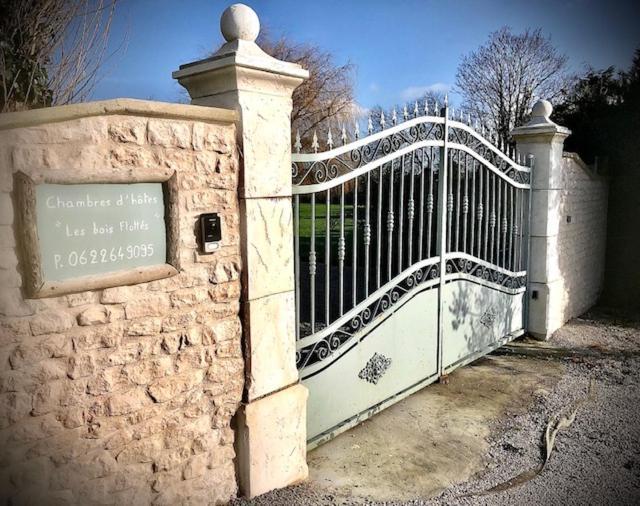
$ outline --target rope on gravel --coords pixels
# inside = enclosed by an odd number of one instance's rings
[[[489,489],[480,492],[464,494],[466,496],[479,496],[502,492],[523,484],[531,480],[541,473],[549,461],[555,444],[556,437],[559,431],[569,427],[575,420],[579,408],[588,402],[595,399],[595,381],[591,379],[587,396],[574,402],[572,408],[568,414],[560,416],[561,412],[552,415],[546,427],[544,440],[545,446],[545,459],[541,464]]]

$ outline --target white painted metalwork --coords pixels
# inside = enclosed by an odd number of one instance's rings
[[[326,151],[320,153],[317,133],[310,140],[311,153],[301,153],[305,141],[296,133],[292,167],[295,239],[297,362],[302,380],[311,386],[310,407],[314,417],[322,417],[323,394],[312,390],[339,381],[344,382],[345,400],[332,400],[348,415],[348,395],[354,395],[370,414],[376,405],[386,405],[391,391],[397,397],[486,352],[523,329],[522,309],[527,276],[530,167],[520,164],[521,155],[511,147],[488,141],[482,126],[460,111],[453,121],[446,101],[441,111],[436,103],[431,116],[426,100],[423,109],[415,102],[411,115],[407,106],[391,112],[389,121],[382,112],[376,122],[382,130],[374,133],[374,117],[367,118],[367,136],[361,138],[358,122],[354,122],[351,143],[344,123],[340,129],[340,144],[335,146],[331,128],[327,129]],[[317,443],[335,431],[335,412],[324,421],[314,418],[310,437]],[[393,348],[400,328],[416,349],[414,359],[410,349]],[[358,366],[350,378],[337,378],[334,374],[344,374],[345,365],[335,366],[338,362]],[[339,427],[349,426],[367,414],[354,411]]]

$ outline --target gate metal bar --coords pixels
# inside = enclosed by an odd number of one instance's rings
[[[446,253],[451,250],[451,232],[452,196],[451,191],[448,187],[449,171],[449,159],[450,151],[448,150],[449,134],[448,113],[447,102],[441,112],[444,119],[444,137],[440,156],[441,164],[439,175],[439,196],[448,196],[445,209],[445,198],[439,198],[440,208],[438,214],[437,243],[437,249],[439,253],[440,261],[440,285],[443,286],[446,278]],[[438,371],[439,375],[443,375],[443,324],[442,313],[444,306],[443,290],[439,290],[438,297],[438,330],[437,341]]]

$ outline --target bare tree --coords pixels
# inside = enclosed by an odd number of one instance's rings
[[[257,42],[266,53],[278,59],[299,64],[310,73],[310,77],[293,92],[292,133],[298,132],[303,139],[309,139],[315,130],[324,132],[328,127],[337,128],[357,113],[357,109],[354,97],[355,68],[353,64],[336,65],[330,53],[310,44],[296,44],[283,37],[273,41],[264,29]]]
[[[99,76],[99,71],[104,62],[111,25],[117,0],[3,0],[2,13],[0,17],[0,66],[1,112],[70,103],[85,100],[91,93]]]
[[[536,99],[541,98],[552,100],[560,95],[566,81],[564,73],[567,59],[556,50],[549,39],[544,37],[539,29],[518,34],[512,33],[508,27],[503,28],[489,35],[488,42],[464,57],[457,70],[456,81],[457,91],[463,96],[463,107],[483,123],[487,129],[497,131],[497,136],[507,143],[511,129],[523,123]]]

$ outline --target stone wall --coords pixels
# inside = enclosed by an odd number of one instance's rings
[[[234,112],[218,109],[126,100],[118,100],[0,116],[0,258],[0,502],[15,504],[169,504],[226,502],[237,493],[234,465],[234,433],[229,424],[241,401],[244,376],[239,315],[240,272],[238,200],[238,163],[235,146]],[[15,246],[12,173],[20,170],[36,179],[49,172],[87,175],[87,181],[125,174],[138,181],[157,174],[177,173],[179,204],[179,274],[174,277],[131,286],[104,289],[38,300],[24,300],[21,294],[21,277]],[[199,255],[194,232],[197,215],[203,212],[221,212],[223,236],[222,247],[212,255]]]
[[[561,168],[561,185],[559,215],[558,244],[559,265],[564,287],[565,297],[563,321],[582,314],[596,303],[603,287],[606,243],[608,184],[606,178],[597,175],[574,153],[564,153]]]

